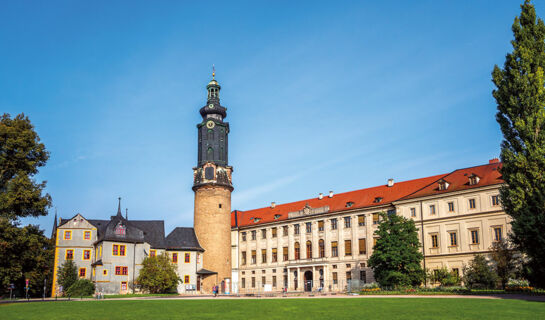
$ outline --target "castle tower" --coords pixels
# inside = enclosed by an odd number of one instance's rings
[[[219,95],[221,87],[215,79],[215,72],[207,87],[208,96],[206,105],[199,110],[203,120],[197,125],[198,131],[198,166],[194,169],[194,182],[193,189],[195,193],[194,218],[194,229],[200,244],[205,250],[203,258],[203,268],[217,273],[217,277],[213,275],[204,278],[202,284],[202,291],[211,292],[214,285],[221,286],[222,281],[229,285],[231,276],[231,240],[230,236],[231,228],[231,194],[233,190],[231,174],[233,169],[228,164],[228,142],[229,124],[223,121],[226,117],[226,108],[220,105]]]

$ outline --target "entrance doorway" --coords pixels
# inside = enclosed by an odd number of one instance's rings
[[[304,290],[308,292],[312,291],[313,275],[312,271],[306,271],[304,274]]]

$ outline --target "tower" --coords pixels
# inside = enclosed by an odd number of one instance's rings
[[[225,121],[227,108],[221,106],[219,95],[221,87],[215,79],[215,72],[213,78],[207,86],[207,104],[199,110],[203,120],[197,125],[198,131],[198,164],[194,171],[194,180],[193,189],[195,193],[194,216],[194,230],[201,245],[205,250],[203,257],[203,268],[217,273],[217,276],[208,276],[203,279],[202,290],[209,293],[214,285],[221,286],[222,281],[228,285],[231,277],[231,193],[233,189],[231,176],[233,168],[228,165],[228,142],[229,124]]]

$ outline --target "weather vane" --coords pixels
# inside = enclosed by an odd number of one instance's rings
[[[212,69],[213,67],[212,77],[213,75],[213,81],[215,78],[215,68],[214,63]]]

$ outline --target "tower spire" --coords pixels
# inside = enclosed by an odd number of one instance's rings
[[[121,208],[121,197],[118,197],[118,206],[117,215],[122,217]]]

